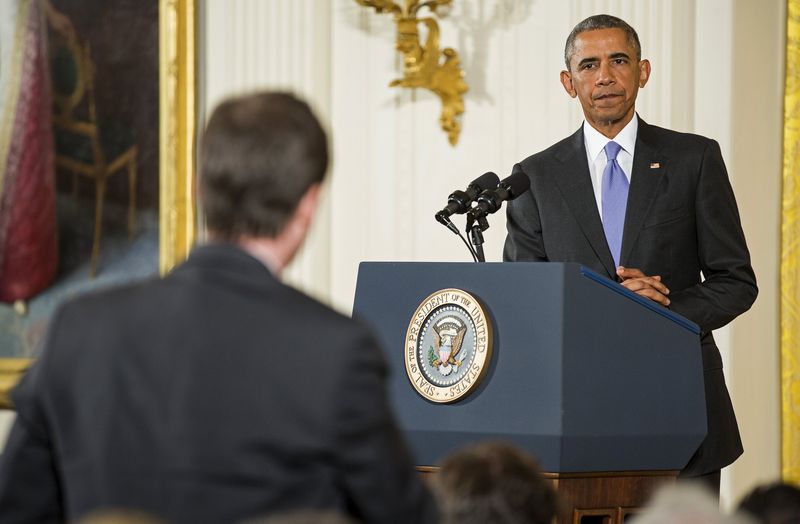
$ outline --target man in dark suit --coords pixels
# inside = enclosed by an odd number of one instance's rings
[[[377,344],[366,328],[278,281],[278,276],[301,246],[312,220],[328,161],[326,135],[307,105],[288,94],[262,93],[226,101],[213,113],[204,136],[200,174],[200,198],[206,214],[210,243],[194,250],[187,261],[164,278],[82,297],[62,307],[54,317],[41,356],[12,395],[18,414],[0,463],[0,522],[72,522],[97,509],[122,508],[144,511],[174,522],[236,522],[249,517],[304,508],[346,511],[363,522],[424,523],[437,519],[431,497],[416,475],[386,400],[386,367]]]
[[[561,81],[568,94],[581,102],[585,118],[583,126],[571,136],[514,166],[514,170],[528,174],[532,190],[509,204],[504,260],[577,262],[686,317],[700,325],[708,425],[707,437],[681,473],[682,477],[698,477],[719,491],[719,469],[733,462],[743,451],[737,424],[723,376],[722,361],[712,333],[749,308],[758,292],[736,204],[718,144],[710,139],[648,125],[634,113],[638,89],[645,86],[650,74],[650,63],[642,58],[637,33],[625,22],[609,15],[597,15],[580,22],[568,37],[565,52],[566,70],[561,72]]]

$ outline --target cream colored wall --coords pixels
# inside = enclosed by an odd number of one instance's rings
[[[13,412],[8,410],[0,410],[0,451],[4,448],[8,435],[15,419],[15,416]]]
[[[335,4],[318,0],[198,0],[200,12],[200,71],[201,113],[208,113],[224,97],[263,88],[290,90],[306,98],[323,121],[330,126],[331,33],[331,10]],[[331,241],[329,200],[325,199],[319,210],[317,220],[306,245],[287,274],[288,279],[301,285],[310,293],[324,300],[329,300],[331,287],[329,258]]]
[[[451,148],[437,125],[439,102],[427,92],[387,88],[401,66],[393,48],[394,28],[389,15],[378,15],[347,0],[208,0],[202,29],[207,110],[226,94],[259,87],[289,87],[310,98],[334,132],[334,160],[327,204],[305,255],[291,272],[292,280],[345,311],[351,307],[358,262],[365,260],[469,260],[459,240],[431,219],[448,194],[489,169],[506,176],[514,162],[547,146],[578,128],[581,118],[578,105],[564,94],[558,81],[565,34],[579,19],[599,11],[619,15],[637,28],[654,72],[646,89],[641,92],[637,108],[644,119],[655,124],[712,136],[720,142],[731,173],[761,290],[754,309],[718,333],[745,445],[745,455],[723,474],[723,501],[728,507],[756,482],[777,478],[779,469],[778,329],[777,324],[781,109],[784,15],[782,0],[677,0],[673,1],[599,0],[457,0],[449,18],[441,23],[443,45],[453,45],[460,52],[470,88],[459,146]],[[487,260],[499,260],[505,231],[503,215],[497,214],[487,235]]]
[[[733,503],[757,483],[776,479],[780,472],[780,398],[778,306],[779,288],[778,275],[780,235],[781,141],[785,19],[784,4],[781,0],[757,1],[705,0],[697,3],[695,21],[695,131],[715,138],[719,141],[729,168],[760,289],[759,297],[751,311],[717,333],[725,361],[726,377],[738,418],[745,450],[744,455],[724,472],[722,490],[726,504]]]
[[[731,137],[729,161],[754,267],[759,280],[759,298],[751,311],[733,324],[731,331],[730,362],[726,373],[730,384],[745,447],[745,454],[731,467],[732,491],[741,493],[759,482],[776,478],[780,471],[780,371],[779,288],[782,128],[784,60],[785,52],[785,2],[780,0],[758,1],[734,1],[731,61]]]

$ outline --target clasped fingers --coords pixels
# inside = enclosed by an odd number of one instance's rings
[[[624,280],[621,284],[631,291],[650,299],[665,306],[669,306],[670,302],[668,297],[669,289],[656,277],[646,277],[631,278]]]

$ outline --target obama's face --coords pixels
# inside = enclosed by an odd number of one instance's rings
[[[611,28],[586,31],[578,34],[574,43],[568,71],[561,71],[561,82],[568,94],[579,99],[586,119],[594,128],[610,138],[614,137],[632,118],[635,111],[635,101],[640,87],[644,87],[650,75],[650,65],[648,60],[639,60],[636,51],[622,29]]]

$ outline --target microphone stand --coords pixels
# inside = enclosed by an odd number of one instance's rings
[[[474,247],[477,259],[477,262],[485,262],[485,258],[484,251],[482,246],[484,242],[483,232],[489,228],[488,220],[484,214],[479,214],[476,219],[473,213],[469,213],[467,217],[466,229],[469,233],[470,240]]]

